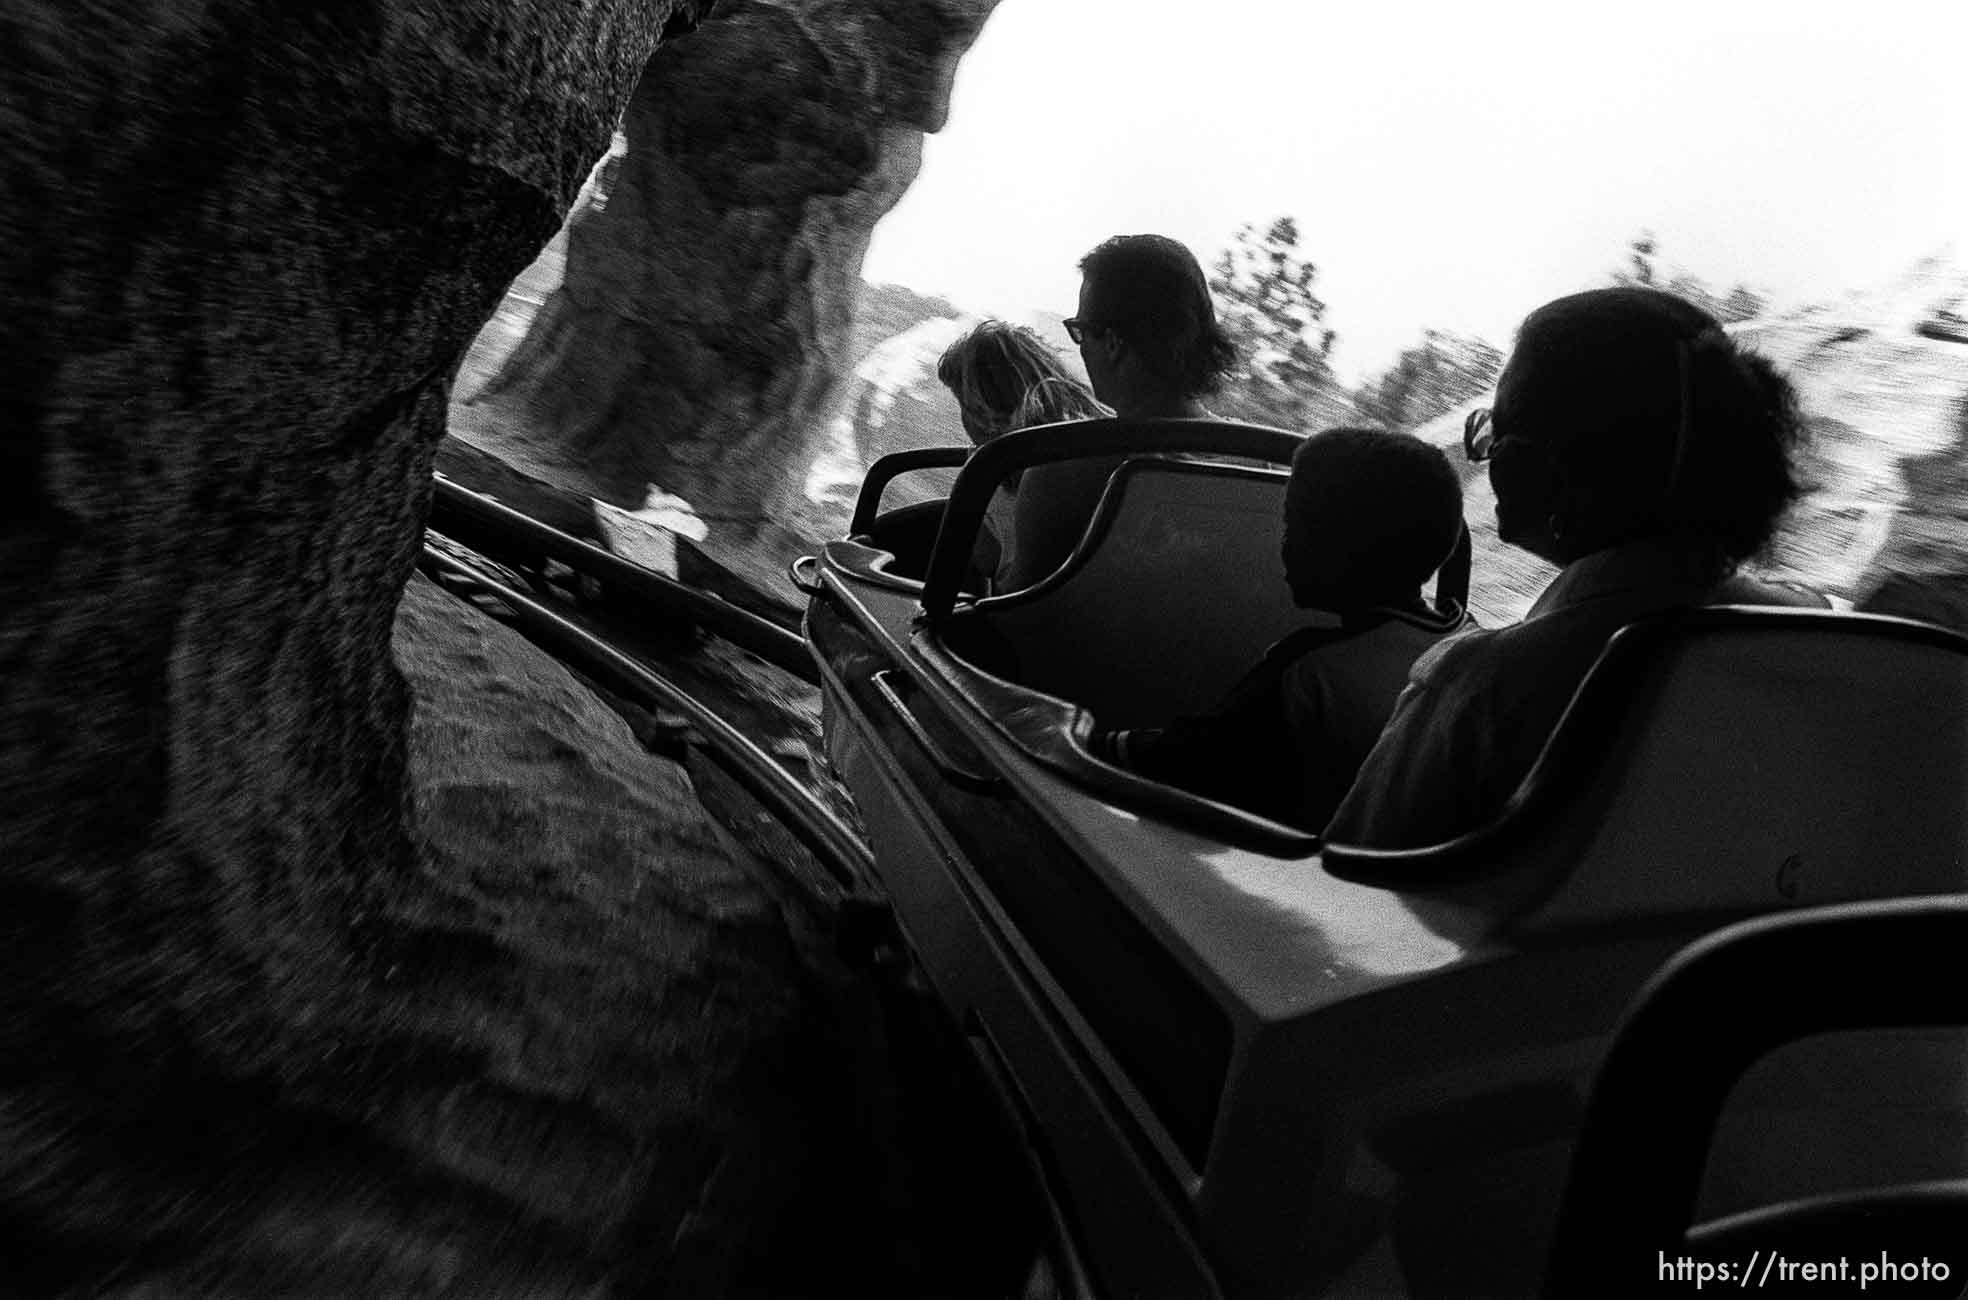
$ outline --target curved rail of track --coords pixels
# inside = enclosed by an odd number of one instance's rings
[[[640,706],[668,711],[683,718],[702,740],[702,751],[811,852],[840,892],[832,904],[840,943],[865,953],[887,941],[888,913],[869,849],[839,816],[744,733],[651,665],[629,655],[535,598],[425,543],[419,567],[451,586],[463,584],[495,597],[510,613],[510,621],[526,638],[611,691]],[[701,628],[808,682],[818,675],[799,636],[719,597],[663,576],[438,476],[430,524],[433,532],[506,568],[536,567],[549,557],[656,615]]]
[[[667,709],[684,717],[703,739],[708,753],[773,814],[814,854],[846,894],[860,894],[874,878],[874,863],[868,848],[838,817],[747,736],[655,670],[624,653],[535,600],[426,544],[419,566],[452,582],[466,583],[497,597],[512,610],[512,621],[522,635],[616,693],[646,707]]]
[[[513,552],[555,559],[575,572],[598,581],[657,612],[700,627],[813,685],[818,683],[818,672],[799,635],[714,595],[666,577],[437,475],[430,526],[459,542],[503,561]]]

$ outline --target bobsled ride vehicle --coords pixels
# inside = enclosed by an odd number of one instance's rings
[[[822,674],[828,756],[861,810],[901,931],[938,997],[1010,1090],[1091,1294],[1119,1296],[1456,1296],[1536,1294],[1594,1076],[1623,1013],[1646,982],[1683,948],[1739,921],[1800,908],[1962,892],[1968,871],[1968,640],[1922,623],[1826,611],[1701,608],[1627,627],[1607,646],[1530,774],[1495,821],[1451,842],[1403,852],[1352,847],[1151,781],[1094,758],[1088,735],[1207,709],[1272,642],[1319,614],[1293,608],[1279,562],[1283,493],[1296,435],[1224,422],[1103,420],[1028,429],[970,448],[898,453],[869,469],[847,536],[794,566],[810,599],[805,635]],[[1721,1224],[1774,1204],[1959,1178],[1968,1162],[1968,1070],[1957,1030],[1904,1028],[1807,1037],[1749,1070],[1723,1107],[1691,1222]],[[1122,457],[1070,558],[1028,589],[989,593],[971,563],[992,494],[1014,472],[1081,457]],[[883,490],[902,473],[961,465],[949,497],[883,512]],[[1467,558],[1437,577],[1438,601],[1466,593]]]

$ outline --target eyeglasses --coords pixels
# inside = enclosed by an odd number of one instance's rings
[[[1075,318],[1069,318],[1063,321],[1064,328],[1071,341],[1076,345],[1082,344],[1087,336],[1107,333],[1109,327],[1096,323]]]
[[[1470,461],[1479,463],[1487,460],[1493,455],[1498,437],[1491,408],[1484,407],[1472,410],[1465,419],[1463,434],[1463,443],[1466,455]]]

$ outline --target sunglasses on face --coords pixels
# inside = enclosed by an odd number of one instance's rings
[[[1082,344],[1087,337],[1094,336],[1107,332],[1107,327],[1077,318],[1069,318],[1063,321],[1064,328],[1069,338],[1076,346]]]
[[[1465,419],[1463,434],[1463,444],[1467,458],[1471,461],[1480,463],[1491,458],[1498,440],[1492,409],[1485,407],[1472,410]]]
[[[1471,462],[1482,463],[1493,459],[1505,436],[1498,427],[1491,407],[1473,409],[1464,420],[1463,443],[1466,456]],[[1532,441],[1529,445],[1539,447],[1539,443]]]

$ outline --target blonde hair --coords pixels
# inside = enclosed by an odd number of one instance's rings
[[[1096,400],[1086,387],[1066,376],[1050,376],[1040,380],[1028,388],[1011,418],[1009,427],[1014,430],[1039,425],[1074,420],[1102,418],[1112,413]]]
[[[988,318],[954,341],[939,358],[936,377],[950,390],[973,425],[972,439],[980,442],[1026,425],[1105,414],[1088,391],[1065,371],[1056,353],[1031,329]]]

